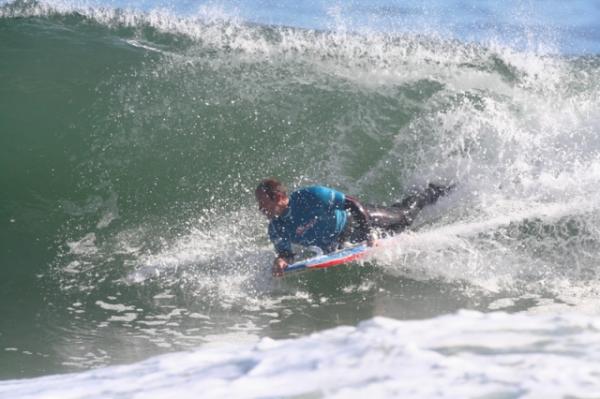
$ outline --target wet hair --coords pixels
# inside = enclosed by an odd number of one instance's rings
[[[262,193],[266,194],[270,199],[275,199],[276,194],[280,193],[287,196],[287,190],[286,186],[275,178],[267,178],[269,179],[264,179],[260,182],[255,191],[255,194]]]

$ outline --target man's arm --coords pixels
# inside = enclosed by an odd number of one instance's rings
[[[273,263],[272,270],[273,276],[282,276],[284,269],[293,261],[294,255],[290,242],[275,226],[271,225],[269,227],[269,233],[270,239],[274,244],[277,255]]]

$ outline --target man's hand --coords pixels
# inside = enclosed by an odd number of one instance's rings
[[[283,276],[284,270],[288,266],[288,262],[283,258],[278,257],[274,260],[272,269],[272,273],[274,277],[279,277]]]

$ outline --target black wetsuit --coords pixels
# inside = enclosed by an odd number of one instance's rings
[[[363,205],[353,197],[346,196],[345,208],[350,211],[350,215],[344,231],[339,238],[340,245],[346,242],[359,242],[371,239],[371,229],[375,228],[394,233],[399,233],[411,225],[417,215],[423,207],[435,203],[440,196],[444,195],[454,187],[452,186],[442,186],[431,184],[423,191],[407,196],[400,202],[388,207],[369,205]]]

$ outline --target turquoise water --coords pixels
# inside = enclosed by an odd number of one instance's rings
[[[29,377],[137,361],[159,353],[218,343],[254,341],[260,337],[289,338],[340,325],[351,325],[378,315],[401,319],[424,319],[464,309],[514,311],[552,305],[588,310],[598,296],[598,207],[600,78],[598,8],[593,2],[511,2],[500,7],[494,3],[436,2],[387,2],[360,3],[185,2],[175,7],[153,2],[126,3],[4,2],[0,12],[0,293],[0,378]],[[294,187],[315,183],[327,184],[370,202],[391,203],[412,187],[439,180],[459,181],[457,192],[418,219],[414,234],[364,264],[275,281],[268,275],[272,251],[251,193],[258,180],[276,175]]]

